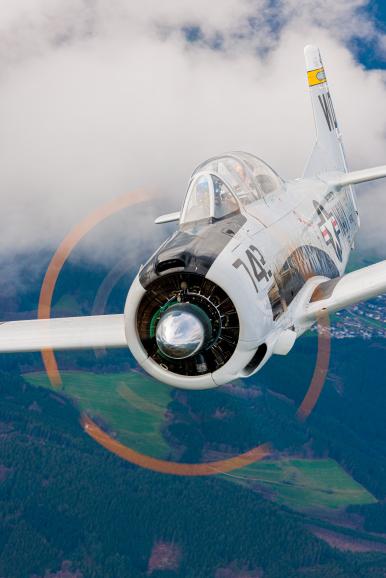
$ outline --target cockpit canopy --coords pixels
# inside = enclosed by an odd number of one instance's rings
[[[251,203],[263,199],[267,195],[276,192],[282,187],[283,181],[270,167],[257,157],[248,153],[238,152],[210,159],[196,168],[192,176],[181,215],[180,223],[185,224],[205,220],[213,219],[218,220],[230,215],[239,211],[241,206],[246,206]]]
[[[236,198],[224,182],[214,174],[205,174],[199,174],[193,179],[189,188],[183,211],[181,217],[181,223],[185,224],[212,218],[217,220],[236,212],[239,211],[239,205]]]

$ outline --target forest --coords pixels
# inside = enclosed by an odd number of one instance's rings
[[[64,560],[71,564],[73,574],[87,578],[134,578],[148,575],[149,563],[155,546],[160,543],[172,545],[179,551],[174,569],[153,568],[152,576],[213,577],[219,568],[232,567],[251,571],[261,569],[267,578],[328,576],[347,577],[382,577],[386,570],[386,556],[379,554],[343,554],[331,548],[308,531],[302,519],[244,488],[232,485],[216,477],[202,478],[187,478],[163,475],[137,468],[120,460],[95,444],[80,428],[78,412],[69,401],[58,394],[26,385],[22,378],[2,372],[0,376],[0,462],[1,466],[0,503],[0,575],[4,578],[59,576]]]

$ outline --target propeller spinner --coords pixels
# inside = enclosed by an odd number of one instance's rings
[[[158,323],[156,331],[156,339],[159,349],[163,355],[173,359],[185,359],[196,354],[207,344],[212,332],[211,322],[208,316],[197,306],[187,303],[178,303],[168,309],[163,315]]]

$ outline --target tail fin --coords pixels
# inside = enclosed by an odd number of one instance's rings
[[[316,127],[316,141],[310,157],[304,171],[304,177],[314,177],[322,173],[337,171],[342,172],[347,172],[347,168],[340,134],[332,100],[330,94],[324,69],[319,50],[317,47],[309,45],[304,49],[308,80]]]

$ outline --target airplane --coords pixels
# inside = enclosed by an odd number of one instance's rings
[[[298,338],[324,315],[386,292],[386,261],[344,274],[360,223],[353,185],[386,177],[386,166],[348,172],[340,133],[319,49],[309,45],[304,48],[308,82],[316,126],[316,141],[301,178],[285,182],[266,162],[249,153],[233,152],[212,158],[201,164],[193,173],[181,211],[158,217],[156,224],[178,222],[178,228],[157,250],[139,271],[128,293],[123,314],[3,322],[0,326],[0,352],[128,347],[140,365],[157,380],[178,388],[197,390],[217,387],[236,379],[250,377],[262,368],[273,355],[287,355]]]

